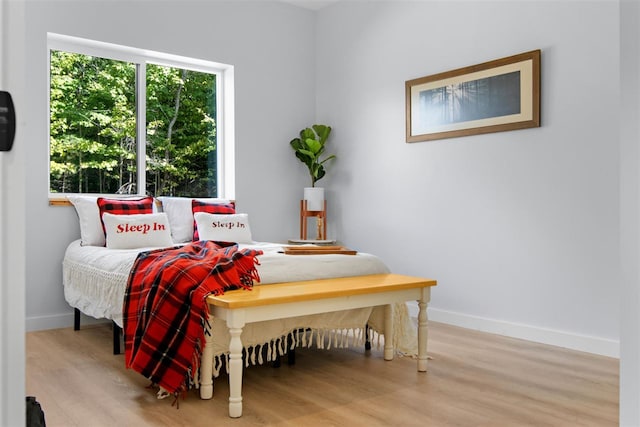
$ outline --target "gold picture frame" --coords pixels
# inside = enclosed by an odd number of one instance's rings
[[[406,142],[416,142],[536,127],[540,127],[540,66],[541,50],[535,50],[520,54],[454,70],[410,80],[405,82],[406,101]]]

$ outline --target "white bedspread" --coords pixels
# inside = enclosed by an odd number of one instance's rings
[[[129,273],[138,253],[146,249],[120,250],[91,246],[81,246],[78,239],[68,246],[63,262],[63,282],[65,299],[73,307],[92,317],[110,319],[122,327],[122,306]],[[331,338],[334,346],[349,345],[341,341],[344,333],[351,333],[356,343],[363,340],[362,327],[367,321],[374,330],[382,333],[382,310],[360,309],[271,321],[247,325],[242,334],[243,343],[250,353],[247,363],[260,359],[261,353],[255,351],[262,345],[269,345],[269,355],[283,354],[283,337],[300,328],[309,328],[308,334],[298,337],[297,345],[309,346],[313,344],[322,347],[326,345],[323,338]],[[257,258],[261,264],[257,266],[261,281],[255,286],[264,286],[273,283],[385,273],[390,271],[378,257],[363,252],[353,255],[285,255],[281,244],[257,242],[251,245],[240,244],[240,248],[249,247],[260,249],[265,253]],[[395,346],[400,352],[413,354],[415,346],[415,330],[408,317],[406,305],[400,304],[393,310],[396,321]],[[228,334],[226,325],[214,318],[210,327],[215,338],[214,355],[219,356],[228,350]]]

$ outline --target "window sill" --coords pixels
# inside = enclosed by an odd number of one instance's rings
[[[72,203],[65,197],[49,197],[49,205],[52,206],[72,206]]]

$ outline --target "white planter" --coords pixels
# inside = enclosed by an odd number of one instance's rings
[[[324,211],[324,188],[320,187],[304,187],[304,198],[307,202],[307,210],[312,211]]]

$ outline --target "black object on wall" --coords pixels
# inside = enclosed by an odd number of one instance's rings
[[[15,134],[15,114],[14,107],[11,96],[7,91],[0,91],[0,151],[9,151],[12,147]]]

